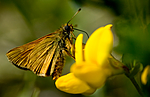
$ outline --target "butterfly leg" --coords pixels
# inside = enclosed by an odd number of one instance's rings
[[[63,51],[64,52],[68,55],[75,60],[75,55],[74,57],[71,53],[70,55],[70,51],[69,53],[65,48]]]

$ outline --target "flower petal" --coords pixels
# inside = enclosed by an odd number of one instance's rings
[[[109,69],[105,68],[98,68],[100,67],[96,64],[84,62],[83,62],[79,64],[74,64],[72,65],[70,71],[71,69],[71,73],[74,73],[75,76],[83,81],[87,82],[88,84],[89,85],[94,88],[98,88],[103,86],[107,78],[111,75],[111,71]]]
[[[58,89],[65,92],[75,94],[81,94],[89,90],[93,91],[91,90],[94,90],[83,81],[75,77],[73,73],[69,73],[69,74],[59,77],[56,81],[55,84]]]
[[[148,76],[148,75],[150,71],[150,65],[147,65],[144,69],[144,70],[141,76],[141,81],[145,86],[147,84],[148,78],[147,80]]]
[[[110,24],[108,25],[104,26],[106,27],[101,27],[95,31],[93,33],[88,40],[85,47],[85,61],[91,61],[95,63],[96,64],[97,64],[101,65],[106,59],[109,54],[112,47],[113,41],[113,35],[111,31],[111,29],[112,25]]]
[[[90,89],[86,91],[83,93],[82,94],[86,95],[90,95],[94,93],[96,90],[96,88],[90,88]]]
[[[76,63],[78,63],[79,61],[79,64],[82,60],[83,62],[83,51],[82,46],[83,34],[79,34],[77,38],[76,37],[75,46],[75,55]]]

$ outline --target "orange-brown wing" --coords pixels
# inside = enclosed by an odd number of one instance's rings
[[[59,53],[62,48],[61,46],[60,48],[59,41],[62,41],[57,37],[48,37],[42,41],[38,44],[37,45],[32,51],[29,55],[29,59],[28,63],[25,67],[29,68],[31,70],[39,76],[47,76],[52,74],[53,72],[54,68],[50,68],[53,66],[55,67],[56,63],[55,65],[55,60],[56,62],[58,55],[59,57]],[[52,73],[49,73],[49,71],[52,72]]]
[[[47,69],[48,71],[49,66],[53,56],[54,56],[54,53],[57,57],[59,55],[56,52],[56,51],[58,48],[58,43],[59,39],[55,33],[53,33],[48,35],[47,35],[32,42],[26,44],[22,46],[17,47],[11,50],[6,54],[9,60],[15,65],[20,68],[24,69],[28,69],[32,71],[40,76],[45,76],[46,72]]]

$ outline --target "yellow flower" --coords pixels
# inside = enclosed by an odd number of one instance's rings
[[[81,33],[77,38],[75,44],[75,56],[76,62],[71,66],[70,71],[71,73],[68,74],[61,77],[56,80],[56,84],[55,82],[57,88],[65,92],[75,94],[90,94],[94,93],[96,89],[102,87],[107,79],[109,77],[113,75],[118,74],[123,72],[123,71],[122,67],[121,70],[119,67],[119,71],[117,70],[119,66],[111,65],[109,60],[106,60],[109,58],[107,57],[112,58],[109,54],[111,50],[113,42],[113,35],[111,31],[111,29],[112,25],[110,24],[103,27],[101,27],[96,30],[90,37],[87,42],[85,46],[85,49],[81,48],[83,47],[82,44],[83,35]]]
[[[150,65],[147,65],[144,69],[144,70],[141,76],[141,81],[145,86],[147,84],[149,73],[150,75]]]
[[[103,86],[103,85],[108,77],[111,75],[111,71],[109,69],[110,67],[108,63],[106,63],[106,60],[109,54],[112,47],[113,41],[113,36],[111,30],[112,25],[110,24],[104,27],[101,27],[98,29],[91,35],[86,44],[85,47],[84,51],[85,53],[83,55],[82,49],[82,40],[83,36],[81,33],[78,37],[75,44],[75,51],[76,63],[72,65],[71,70],[72,73],[78,78],[84,81],[89,85],[92,87],[97,88]],[[83,60],[83,56],[85,57],[85,60]]]

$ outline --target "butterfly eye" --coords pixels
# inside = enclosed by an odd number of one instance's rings
[[[66,25],[64,28],[66,32],[69,32],[70,30],[70,26]]]

